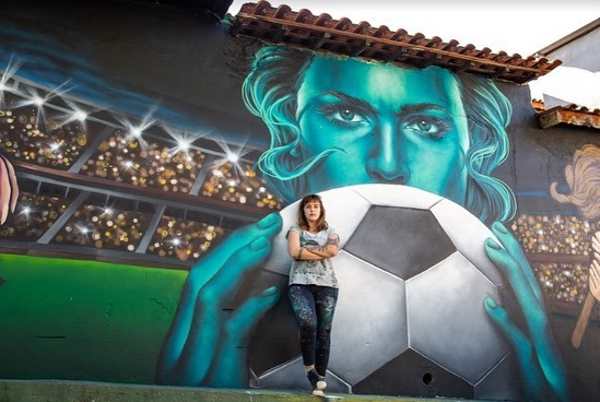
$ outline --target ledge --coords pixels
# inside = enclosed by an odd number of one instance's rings
[[[555,126],[562,123],[568,125],[586,127],[596,129],[600,129],[600,109],[592,110],[572,104],[568,106],[557,106],[547,110],[543,111],[538,114],[538,120],[541,128],[543,129]]]
[[[304,393],[263,390],[239,390],[141,385],[89,382],[40,380],[0,380],[0,401],[5,402],[189,402],[288,402],[317,401],[322,399]],[[365,395],[328,394],[329,398],[323,400],[331,400],[349,402],[353,401],[362,402],[371,401],[386,402],[460,402],[454,399],[430,399]]]

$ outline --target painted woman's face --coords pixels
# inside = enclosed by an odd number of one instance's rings
[[[323,160],[307,177],[308,185],[307,192],[318,192],[332,188],[364,183],[393,183],[409,185],[441,195],[461,204],[465,202],[467,176],[463,158],[469,147],[468,125],[457,80],[450,72],[436,66],[420,70],[354,60],[316,56],[307,69],[298,92],[297,117],[301,128],[302,144],[305,151],[313,155],[330,148],[340,149]]]

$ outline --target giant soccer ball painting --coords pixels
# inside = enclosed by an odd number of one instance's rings
[[[327,377],[330,391],[336,392],[435,395],[483,399],[517,399],[517,393],[510,349],[485,313],[483,302],[486,295],[499,299],[505,281],[484,253],[484,240],[494,236],[477,218],[455,203],[436,195],[414,188],[396,185],[372,184],[341,188],[321,193],[327,213],[327,220],[341,237],[341,251],[333,260],[340,287],[338,303],[333,324],[330,362]],[[308,389],[299,348],[297,327],[286,294],[290,263],[285,236],[289,228],[297,219],[299,201],[282,210],[283,228],[274,241],[273,253],[254,282],[254,291],[276,284],[282,291],[282,299],[257,326],[249,345],[249,367],[254,377],[253,384],[259,388]]]

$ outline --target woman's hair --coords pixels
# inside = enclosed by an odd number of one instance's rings
[[[315,194],[311,194],[306,196],[301,200],[298,213],[298,224],[302,229],[306,230],[310,229],[304,212],[304,208],[308,203],[313,202],[318,202],[320,206],[320,215],[316,227],[319,232],[328,228],[328,224],[325,218],[325,209],[321,199],[319,195]]]
[[[570,194],[565,194],[559,193],[557,189],[558,183],[554,181],[550,187],[550,193],[553,198],[560,203],[570,203],[575,205],[583,217],[589,220],[600,219],[600,147],[588,143],[574,153],[572,164],[565,166],[565,177],[570,190]]]
[[[333,148],[314,155],[302,149],[300,128],[296,118],[297,92],[304,79],[304,74],[315,53],[284,46],[267,46],[260,49],[256,54],[249,73],[244,81],[242,89],[244,102],[250,112],[262,119],[271,134],[270,147],[260,157],[257,164],[269,184],[283,199],[290,202],[306,191],[306,174],[320,161],[338,150]],[[470,147],[465,157],[468,181],[465,207],[486,223],[511,220],[515,213],[515,197],[507,184],[490,174],[507,159],[509,148],[509,140],[505,129],[510,121],[512,110],[511,104],[491,80],[462,73],[456,73],[469,123]]]

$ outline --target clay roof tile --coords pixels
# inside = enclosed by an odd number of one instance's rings
[[[232,34],[250,36],[276,43],[288,43],[314,50],[326,50],[348,55],[389,62],[400,62],[420,66],[434,64],[460,71],[466,71],[490,76],[494,78],[520,83],[535,79],[549,72],[562,63],[558,60],[551,62],[544,58],[529,57],[525,58],[518,54],[508,55],[503,51],[493,53],[490,48],[477,49],[472,43],[459,47],[459,42],[453,39],[448,42],[437,36],[428,38],[420,32],[410,36],[403,28],[392,32],[385,24],[375,29],[366,20],[354,25],[349,18],[333,19],[329,14],[313,15],[307,8],[294,13],[289,6],[272,7],[266,0],[257,3],[245,3],[235,18],[232,28]]]

